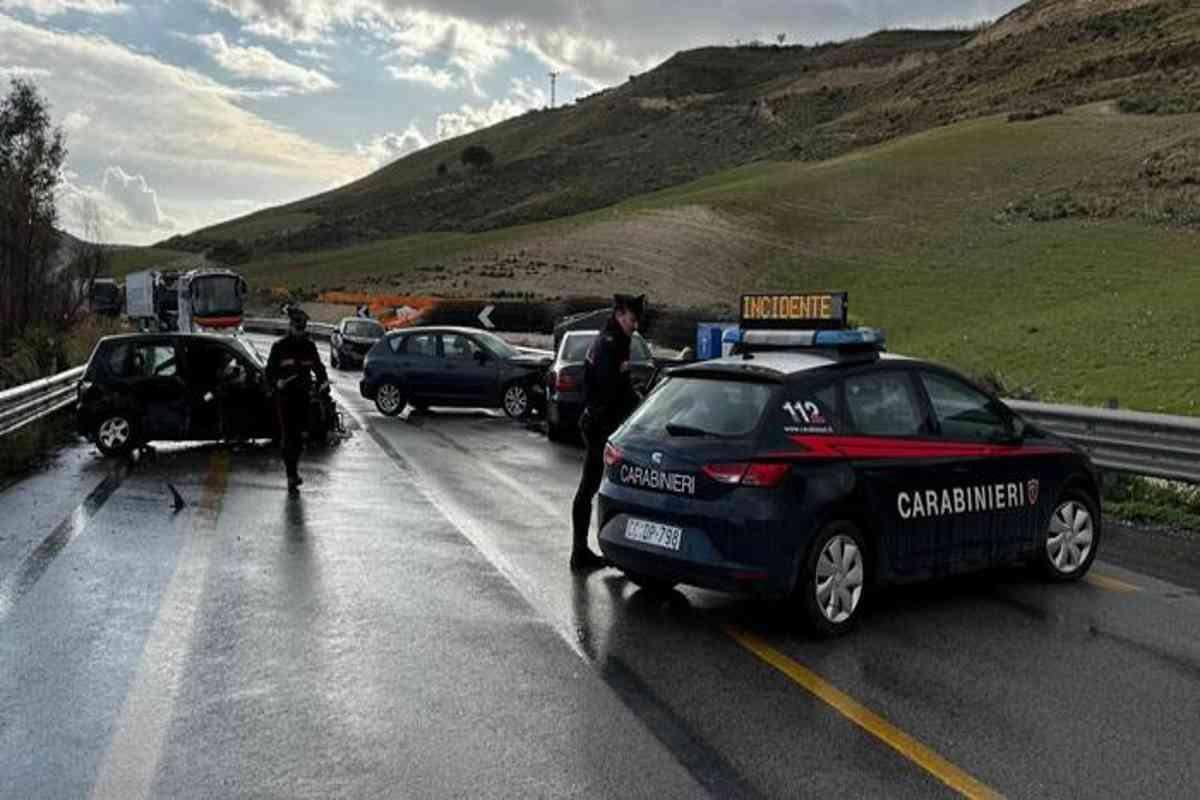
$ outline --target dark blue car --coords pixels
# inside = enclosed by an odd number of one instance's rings
[[[551,360],[548,356],[521,352],[493,333],[476,329],[452,327],[423,327],[390,332],[374,344],[365,357],[360,392],[363,397],[374,401],[380,412],[388,416],[400,414],[408,404],[421,411],[433,406],[483,408],[501,407],[511,418],[522,419],[541,406],[544,399],[542,377]]]
[[[849,630],[874,587],[1016,562],[1033,562],[1055,581],[1077,580],[1088,571],[1100,544],[1101,524],[1097,474],[1084,452],[1026,422],[997,399],[954,372],[932,363],[882,354],[879,337],[854,331],[744,331],[741,355],[675,370],[611,438],[605,451],[606,475],[599,497],[600,545],[605,555],[639,585],[661,589],[681,583],[732,592],[791,597],[807,622],[821,634]]]

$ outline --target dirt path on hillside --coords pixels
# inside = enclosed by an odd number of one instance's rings
[[[402,288],[417,294],[480,297],[505,296],[497,294],[530,292],[540,298],[613,293],[617,291],[647,292],[652,297],[669,297],[677,304],[700,305],[726,301],[752,286],[759,270],[747,270],[748,265],[765,264],[765,255],[781,248],[779,244],[757,233],[754,222],[698,205],[671,209],[629,212],[613,220],[572,228],[560,228],[562,236],[541,235],[516,241],[503,248],[488,248],[470,251],[443,266],[440,271],[419,271],[420,278]]]

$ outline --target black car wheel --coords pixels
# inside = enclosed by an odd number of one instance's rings
[[[136,442],[134,424],[130,415],[125,412],[116,412],[105,415],[96,427],[95,432],[95,441],[101,453],[107,456],[117,456],[126,454],[130,451]]]
[[[1068,488],[1060,496],[1056,504],[1037,557],[1038,565],[1045,576],[1054,581],[1066,582],[1079,580],[1087,573],[1097,553],[1101,533],[1100,518],[1095,501],[1086,493]]]
[[[841,635],[852,629],[859,619],[868,584],[867,563],[867,552],[862,534],[854,524],[844,521],[827,524],[818,534],[800,572],[796,588],[796,598],[808,627],[818,634],[828,636]]]
[[[506,414],[513,419],[523,419],[529,414],[531,405],[530,394],[527,386],[520,382],[512,382],[504,389],[503,398],[503,407]]]
[[[406,401],[400,387],[395,382],[384,382],[378,389],[375,400],[378,410],[386,416],[392,417],[400,414],[406,406]]]

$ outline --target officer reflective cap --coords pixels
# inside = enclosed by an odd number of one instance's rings
[[[614,294],[614,308],[618,311],[624,310],[633,312],[640,319],[643,315],[646,295],[642,295]]]
[[[290,305],[285,308],[290,323],[295,325],[301,329],[306,329],[309,318],[306,312],[300,307],[294,305]]]

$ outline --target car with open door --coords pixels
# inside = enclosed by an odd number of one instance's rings
[[[79,433],[95,443],[104,455],[122,455],[148,442],[268,439],[279,435],[274,397],[265,376],[265,364],[255,349],[240,338],[213,334],[150,333],[104,337],[94,349],[77,390],[76,420]],[[308,435],[315,437],[326,434],[331,423],[327,397],[317,396]]]

